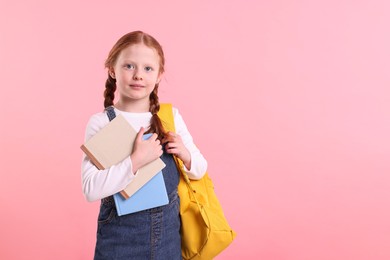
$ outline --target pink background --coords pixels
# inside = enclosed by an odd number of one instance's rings
[[[390,46],[390,4],[387,0],[353,1],[281,1],[127,1],[17,1],[0,2],[0,57],[2,121],[1,125],[0,238],[0,259],[92,259],[99,203],[87,203],[82,194],[80,177],[81,145],[89,116],[103,109],[102,93],[106,74],[103,64],[110,48],[121,35],[133,30],[141,29],[155,36],[164,47],[167,59],[166,73],[160,89],[160,100],[171,102],[180,109],[196,142],[210,163],[209,169],[227,217],[239,236],[217,259],[297,259],[390,259],[390,134]]]

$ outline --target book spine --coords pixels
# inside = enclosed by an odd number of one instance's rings
[[[82,151],[86,154],[95,166],[100,170],[104,170],[105,168],[95,157],[88,149],[85,145],[83,145],[80,147]]]
[[[123,191],[120,191],[121,196],[122,196],[126,199],[130,198],[126,192],[124,191],[126,190],[121,190]]]

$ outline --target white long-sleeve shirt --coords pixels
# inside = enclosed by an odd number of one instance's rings
[[[99,170],[84,153],[83,157],[81,170],[82,174],[82,187],[84,195],[88,201],[95,201],[114,194],[124,189],[134,178],[131,159],[128,157],[121,162],[104,170]],[[184,144],[191,154],[191,165],[190,170],[184,168],[190,179],[200,179],[205,173],[207,169],[207,162],[194,143],[192,137],[189,132],[183,119],[176,108],[173,108],[174,121],[177,134],[181,136]],[[150,112],[140,113],[134,113],[121,111],[115,108],[115,113],[123,115],[137,132],[143,127],[147,130],[149,128],[152,115]],[[93,136],[100,130],[109,123],[108,115],[104,112],[100,112],[91,116],[86,128],[85,141],[89,140]]]

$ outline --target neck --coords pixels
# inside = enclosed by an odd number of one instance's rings
[[[115,105],[116,108],[122,111],[128,112],[139,113],[149,112],[149,110],[150,102],[141,101],[134,101],[134,100],[130,102],[128,101],[119,100]]]

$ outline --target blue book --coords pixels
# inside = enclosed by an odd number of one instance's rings
[[[119,192],[113,195],[118,215],[120,216],[133,213],[144,210],[161,206],[168,204],[169,202],[168,196],[163,176],[162,171],[160,171],[144,185],[129,198],[124,198]],[[144,135],[144,139],[150,138],[151,134],[146,134],[148,135]]]

